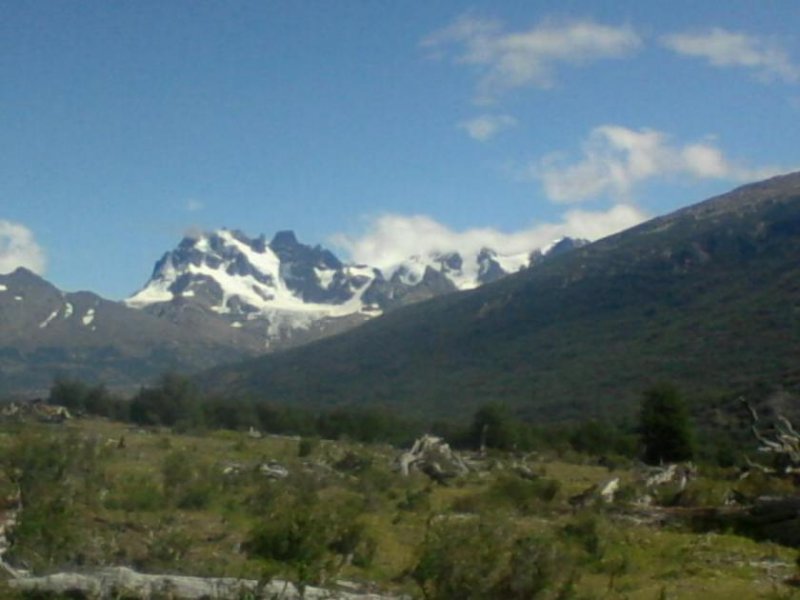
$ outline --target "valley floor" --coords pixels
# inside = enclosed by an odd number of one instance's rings
[[[143,572],[257,579],[281,578],[328,586],[345,579],[366,589],[431,598],[721,598],[800,598],[790,583],[797,573],[797,550],[717,530],[692,531],[679,516],[680,508],[668,511],[635,507],[637,472],[626,464],[612,469],[589,457],[532,455],[522,458],[497,453],[480,462],[480,468],[440,486],[421,472],[402,477],[395,468],[400,451],[390,447],[230,432],[193,435],[135,428],[103,420],[79,419],[60,425],[6,423],[0,427],[0,512],[11,509],[17,489],[22,492],[21,519],[9,536],[12,545],[5,558],[11,564],[39,574],[61,571],[85,571],[97,566],[126,565]],[[594,484],[619,476],[621,488],[614,503],[577,508],[568,500]],[[737,482],[719,470],[689,485],[696,503],[722,495]],[[16,597],[0,574],[0,597]],[[519,476],[521,464],[532,477]]]

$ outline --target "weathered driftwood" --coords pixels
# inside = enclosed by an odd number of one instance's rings
[[[644,484],[646,488],[651,489],[663,485],[674,483],[678,484],[678,491],[683,491],[686,487],[689,481],[696,476],[697,470],[693,463],[689,462],[685,463],[673,463],[663,466],[649,468],[645,475]]]
[[[417,439],[410,450],[402,454],[398,459],[398,465],[402,475],[407,476],[412,469],[417,469],[430,477],[438,483],[443,484],[450,478],[468,473],[469,469],[463,459],[449,447],[443,439],[432,435],[424,435]]]
[[[760,421],[757,411],[746,399],[740,398],[749,413],[752,421],[751,430],[754,436],[759,443],[758,452],[769,454],[773,457],[773,467],[758,466],[754,463],[747,461],[750,466],[762,471],[779,475],[791,475],[800,473],[800,434],[796,431],[791,423],[785,416],[777,414],[772,431],[767,431],[760,429]]]
[[[256,581],[231,578],[206,578],[171,575],[155,575],[143,574],[124,567],[113,567],[89,573],[61,573],[40,577],[27,577],[10,580],[9,584],[12,588],[35,594],[49,594],[59,597],[80,597],[95,600],[113,599],[122,597],[149,600],[166,597],[176,600],[206,600],[242,598],[247,597],[269,599],[276,598],[291,600],[303,598],[307,600],[397,600],[402,597],[371,593],[329,589],[308,586],[301,590],[291,582],[276,580],[265,583]]]
[[[0,570],[14,578],[21,577],[23,573],[5,562],[4,557],[10,546],[8,536],[16,526],[19,520],[19,516],[22,509],[22,504],[21,493],[17,487],[17,491],[13,494],[0,499]]]
[[[25,420],[30,418],[47,423],[60,423],[73,418],[69,410],[63,406],[47,404],[40,399],[28,401],[12,402],[3,406],[0,409],[0,418],[8,420]]]
[[[573,496],[568,499],[569,504],[576,508],[581,508],[602,502],[603,503],[610,503],[614,501],[615,495],[619,488],[620,482],[620,477],[615,477],[591,486],[579,494]]]

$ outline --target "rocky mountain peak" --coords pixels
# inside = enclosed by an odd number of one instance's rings
[[[300,245],[293,230],[282,230],[275,233],[269,245],[274,249],[282,249],[294,247]]]
[[[474,288],[530,266],[532,259],[530,254],[502,255],[486,247],[475,256],[452,250],[413,256],[385,272],[369,266],[347,264],[323,246],[302,244],[291,229],[278,231],[268,244],[264,235],[252,239],[239,230],[221,229],[184,238],[175,249],[167,253],[158,261],[146,286],[126,301],[129,306],[160,314],[175,313],[180,320],[188,307],[214,315],[238,330],[260,328],[261,335],[286,337],[288,331],[308,328],[321,321],[345,318],[369,318],[396,307],[456,291]],[[564,238],[536,256],[569,250],[576,242]]]

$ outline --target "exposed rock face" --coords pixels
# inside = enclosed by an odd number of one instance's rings
[[[142,574],[124,567],[114,567],[90,573],[59,573],[47,576],[14,579],[9,582],[12,588],[35,594],[49,594],[55,597],[77,597],[95,600],[109,600],[123,597],[150,600],[169,598],[176,600],[227,600],[244,597],[269,599],[278,598],[289,600],[302,598],[306,600],[397,600],[401,597],[369,593],[360,593],[307,586],[302,592],[291,582],[274,580],[264,584],[254,580],[245,580],[230,578],[205,578],[170,575],[156,575]]]

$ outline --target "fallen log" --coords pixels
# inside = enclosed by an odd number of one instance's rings
[[[303,589],[288,581],[274,580],[267,582],[230,578],[207,578],[172,575],[157,575],[143,574],[125,567],[112,567],[89,573],[60,573],[39,577],[28,577],[10,580],[9,585],[14,589],[42,597],[78,597],[96,600],[109,600],[122,597],[149,600],[167,597],[176,600],[218,600],[248,597],[256,599],[267,599],[278,598],[288,600],[400,600],[405,597],[330,589],[307,586]]]

